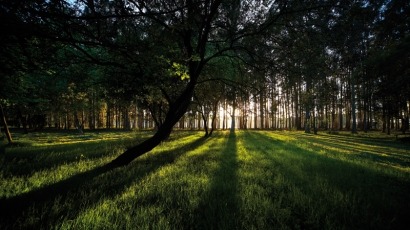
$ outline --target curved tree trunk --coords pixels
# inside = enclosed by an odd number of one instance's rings
[[[191,77],[191,80],[188,84],[184,91],[176,101],[170,105],[169,110],[164,121],[160,127],[158,127],[157,132],[153,136],[141,143],[135,146],[130,148],[123,153],[111,162],[110,162],[108,166],[113,168],[123,166],[128,164],[135,159],[140,156],[150,151],[158,145],[163,141],[167,139],[171,133],[174,126],[185,113],[188,108],[190,104],[196,83],[197,77]]]

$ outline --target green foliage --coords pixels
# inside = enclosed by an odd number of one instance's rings
[[[172,65],[170,70],[169,71],[170,76],[173,77],[175,76],[179,78],[183,81],[184,80],[188,80],[190,78],[189,75],[188,70],[186,66],[175,62],[172,62]]]
[[[159,111],[165,116],[171,107],[176,109],[181,106],[168,106],[179,99],[189,82],[207,82],[200,97],[209,97],[208,90],[223,88],[223,98],[234,104],[238,97],[248,101],[252,95],[274,109],[279,96],[269,97],[268,93],[279,95],[279,91],[286,96],[287,104],[295,104],[293,114],[302,114],[302,110],[334,110],[336,102],[344,105],[343,111],[348,111],[350,93],[348,87],[357,88],[358,110],[371,105],[389,104],[399,101],[395,108],[382,108],[398,118],[400,114],[408,115],[409,84],[407,80],[408,73],[409,23],[409,3],[400,0],[384,1],[240,1],[236,0],[214,1],[192,1],[191,5],[181,1],[35,1],[22,4],[17,1],[2,1],[0,7],[3,48],[0,52],[0,98],[10,103],[10,114],[48,113],[52,114],[72,113],[78,110],[98,111],[103,103],[126,108],[135,103],[140,108]],[[376,108],[369,108],[363,113],[376,114]],[[218,77],[221,81],[209,81]],[[350,106],[356,106],[353,98]],[[198,98],[205,102],[209,98]],[[317,104],[311,97],[316,97]]]
[[[53,228],[70,229],[77,228],[98,229],[102,228],[131,229],[135,228],[148,229],[267,229],[368,228],[377,229],[381,227],[398,229],[408,225],[407,211],[410,198],[408,187],[410,175],[409,146],[377,133],[371,133],[353,136],[347,133],[311,135],[295,132],[239,131],[235,133],[219,132],[205,140],[200,132],[175,132],[156,149],[125,167],[106,172],[99,172],[98,167],[108,162],[128,146],[130,140],[143,141],[150,133],[123,132],[119,133],[88,133],[86,137],[69,133],[61,134],[40,133],[27,136],[16,136],[18,142],[27,144],[20,146],[6,147],[6,154],[1,156],[0,193],[1,226],[17,228]]]

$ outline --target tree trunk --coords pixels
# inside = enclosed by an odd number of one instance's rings
[[[9,144],[12,144],[13,142],[11,134],[8,127],[6,119],[2,105],[0,103],[0,113],[2,114],[0,114],[3,125],[4,126],[5,134]]]
[[[230,131],[231,133],[235,132],[235,128],[236,124],[235,119],[236,114],[235,116],[236,104],[234,100],[232,108],[233,112],[232,110],[231,121],[231,126]]]
[[[164,121],[161,126],[157,129],[156,133],[150,138],[139,144],[135,146],[130,148],[123,153],[111,162],[110,162],[108,166],[113,168],[123,166],[128,164],[136,158],[148,152],[154,148],[164,140],[168,138],[171,133],[174,126],[185,113],[190,104],[193,93],[195,87],[198,74],[195,76],[191,76],[191,81],[190,81],[181,95],[170,105]]]
[[[254,96],[254,109],[253,107],[254,112],[253,110],[254,116],[254,129],[257,129],[258,127],[258,121],[257,117],[258,119],[257,104],[258,103],[256,93]]]
[[[77,112],[74,113],[75,125],[77,129],[80,134],[84,134],[83,127],[83,123],[80,123],[80,121],[77,115]]]
[[[346,109],[345,118],[346,122],[345,126],[345,130],[350,130],[351,128],[351,111],[349,107],[347,106],[351,106],[348,103],[344,103],[346,104],[345,111]]]
[[[18,116],[22,125],[24,134],[28,134],[27,123],[27,118],[24,116],[23,115],[20,108],[18,110]]]
[[[355,96],[356,98],[355,91],[355,85],[353,79],[351,81],[351,106],[352,120],[352,124],[351,133],[357,133],[357,129],[356,112],[356,101]]]
[[[204,111],[201,112],[201,113],[204,124],[205,137],[207,137],[209,135],[208,128],[208,117],[206,116]],[[199,120],[200,122],[200,119]]]
[[[109,129],[111,128],[111,108],[110,103],[107,103],[106,116],[106,128]]]
[[[339,108],[339,130],[341,131],[343,128],[343,119],[342,108],[343,110],[342,106],[342,103],[340,103]]]
[[[265,128],[264,123],[265,118],[264,117],[264,92],[262,89],[260,92],[260,98],[259,102],[260,106],[260,128],[263,129]]]
[[[223,128],[221,129],[225,130],[227,127],[227,115],[226,117],[227,109],[227,102],[225,98],[224,102],[223,117]]]
[[[211,129],[209,133],[209,136],[212,135],[213,132],[216,127],[216,123],[217,111],[219,102],[218,101],[214,103],[213,107],[213,111],[211,125]]]
[[[299,90],[296,84],[295,83],[294,90],[294,107],[295,121],[295,125],[297,130],[300,130],[301,128],[301,124],[299,116]]]

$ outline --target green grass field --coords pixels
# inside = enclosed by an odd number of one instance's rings
[[[127,166],[108,171],[100,167],[109,162],[127,148],[151,136],[151,132],[91,132],[81,135],[66,133],[33,133],[26,135],[14,134],[17,145],[5,147],[3,142],[0,160],[0,228],[17,229],[329,229],[410,229],[410,144],[400,142],[378,133],[352,135],[347,133],[310,135],[300,132],[238,131],[234,133],[219,131],[209,138],[203,138],[203,133],[177,131],[166,141],[149,153],[137,159]]]

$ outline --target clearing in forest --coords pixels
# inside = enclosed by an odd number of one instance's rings
[[[91,132],[84,135],[39,133],[16,136],[17,145],[5,148],[5,152],[0,159],[0,228],[119,229],[273,229],[305,229],[398,228],[409,225],[408,215],[410,208],[410,145],[376,133],[353,135],[347,133],[310,135],[300,132],[238,131],[234,133],[219,131],[209,138],[203,138],[203,133],[177,131],[166,141],[149,153],[137,159],[127,166],[109,171],[100,170],[99,167],[109,162],[130,146],[149,137],[150,132]]]

